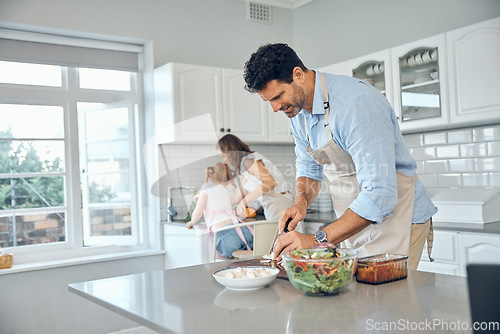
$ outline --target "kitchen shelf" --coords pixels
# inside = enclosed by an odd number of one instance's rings
[[[435,80],[428,81],[415,84],[406,85],[401,87],[401,90],[409,90],[409,89],[421,87],[430,85],[437,84],[439,83],[439,79],[435,79]]]

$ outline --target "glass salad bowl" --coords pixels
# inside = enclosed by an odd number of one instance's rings
[[[330,247],[328,248],[298,249],[282,254],[283,262],[289,280],[293,286],[308,295],[319,296],[336,294],[350,284],[355,273],[358,256],[358,251],[352,249],[336,248]]]

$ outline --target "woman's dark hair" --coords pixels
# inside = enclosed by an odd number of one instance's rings
[[[219,139],[217,143],[216,148],[227,155],[230,160],[230,163],[234,166],[235,170],[239,173],[240,167],[241,162],[244,156],[254,152],[255,151],[250,150],[249,146],[242,141],[236,136],[231,134],[227,134]]]
[[[293,79],[293,69],[298,66],[306,73],[307,69],[297,55],[294,50],[284,43],[277,43],[275,44],[266,44],[260,47],[256,52],[251,55],[250,59],[246,62],[244,72],[244,77],[246,84],[245,88],[250,92],[255,93],[263,90],[270,81],[275,80],[287,83],[292,83]]]

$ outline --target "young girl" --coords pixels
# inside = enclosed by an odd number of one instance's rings
[[[230,184],[229,171],[226,164],[220,163],[206,169],[206,182],[202,188],[190,221],[186,223],[186,227],[190,229],[198,222],[203,214],[207,227],[212,233],[218,229],[229,224],[238,224],[240,221],[231,207],[231,199],[227,188]],[[242,227],[219,232],[216,242],[216,249],[223,257],[232,257],[232,251],[252,249],[253,245],[253,229],[250,227]]]

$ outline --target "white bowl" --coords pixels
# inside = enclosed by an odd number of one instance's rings
[[[252,278],[226,278],[225,276],[228,271],[232,271],[235,272],[238,268],[228,268],[215,271],[212,275],[217,282],[229,289],[238,290],[253,290],[260,289],[266,286],[274,281],[280,271],[278,268],[267,267],[263,266],[249,266],[240,268],[262,268],[267,271],[270,275],[268,276]]]

